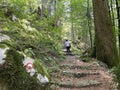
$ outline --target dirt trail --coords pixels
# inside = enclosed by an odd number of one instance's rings
[[[80,60],[78,56],[67,56],[65,60],[61,63],[60,64],[60,69],[55,73],[53,73],[53,83],[55,83],[51,86],[51,90],[117,90],[116,88],[116,84],[113,82],[111,74],[109,74],[107,69],[104,64],[97,61],[98,60],[93,60],[90,62],[84,62],[81,60]]]

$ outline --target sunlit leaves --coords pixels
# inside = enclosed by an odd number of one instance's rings
[[[27,50],[28,48],[32,48],[31,50],[34,54],[35,52],[35,57],[39,58],[43,55],[45,55],[52,52],[53,56],[54,54],[55,53],[59,53],[58,49],[60,49],[61,32],[61,28],[58,24],[57,26],[58,21],[60,22],[63,10],[63,4],[61,1],[57,1],[51,0],[52,1],[46,0],[7,0],[9,1],[4,1],[4,7],[2,10],[0,9],[0,16],[3,18],[0,18],[1,22],[3,19],[3,31],[10,36],[13,41],[13,44],[15,41],[15,44],[12,45],[14,45],[16,49],[23,51]],[[50,9],[49,7],[50,5],[54,7],[54,14],[51,15],[50,13]],[[38,8],[41,4],[42,6],[43,11],[39,10]],[[3,2],[1,0],[0,4],[0,8],[3,6]],[[13,16],[17,17],[16,18],[16,20],[12,20]],[[44,14],[41,17],[41,12]],[[53,2],[55,2],[54,4],[50,4]],[[47,6],[46,4],[47,2]],[[55,52],[54,51],[55,49]]]

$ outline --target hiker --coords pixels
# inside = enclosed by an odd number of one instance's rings
[[[66,52],[70,52],[70,50],[71,46],[69,41],[67,40],[66,39],[65,44]]]

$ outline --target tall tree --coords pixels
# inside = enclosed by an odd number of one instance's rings
[[[96,51],[96,55],[99,60],[101,60],[106,63],[110,66],[114,66],[118,64],[119,63],[117,50],[116,46],[116,42],[112,26],[112,23],[111,18],[109,13],[108,0],[93,0],[94,17],[95,29],[95,37]]]
[[[92,35],[91,27],[92,25],[90,12],[90,0],[87,0],[87,14],[86,14],[88,21],[88,28],[90,39],[91,50],[93,48],[93,44]]]
[[[71,38],[72,42],[75,42],[75,33],[74,22],[73,18],[74,20],[74,11],[73,13],[74,9],[73,0],[70,0],[70,6],[71,14],[70,12],[71,18]],[[74,2],[75,2],[75,1],[74,0]]]
[[[119,35],[118,33],[119,41],[119,49],[120,47],[120,1],[119,0],[115,0],[116,2],[117,15],[118,23],[118,29]]]

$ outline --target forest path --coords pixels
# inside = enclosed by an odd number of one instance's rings
[[[76,56],[70,56],[68,55],[64,61],[60,63],[60,69],[56,72],[52,74],[53,78],[53,80],[52,78],[54,84],[52,85],[51,86],[51,90],[117,90],[116,88],[116,84],[111,80],[113,79],[110,73],[108,73],[108,68],[107,70],[106,65],[94,59],[89,62],[83,62],[79,57],[75,55]]]

